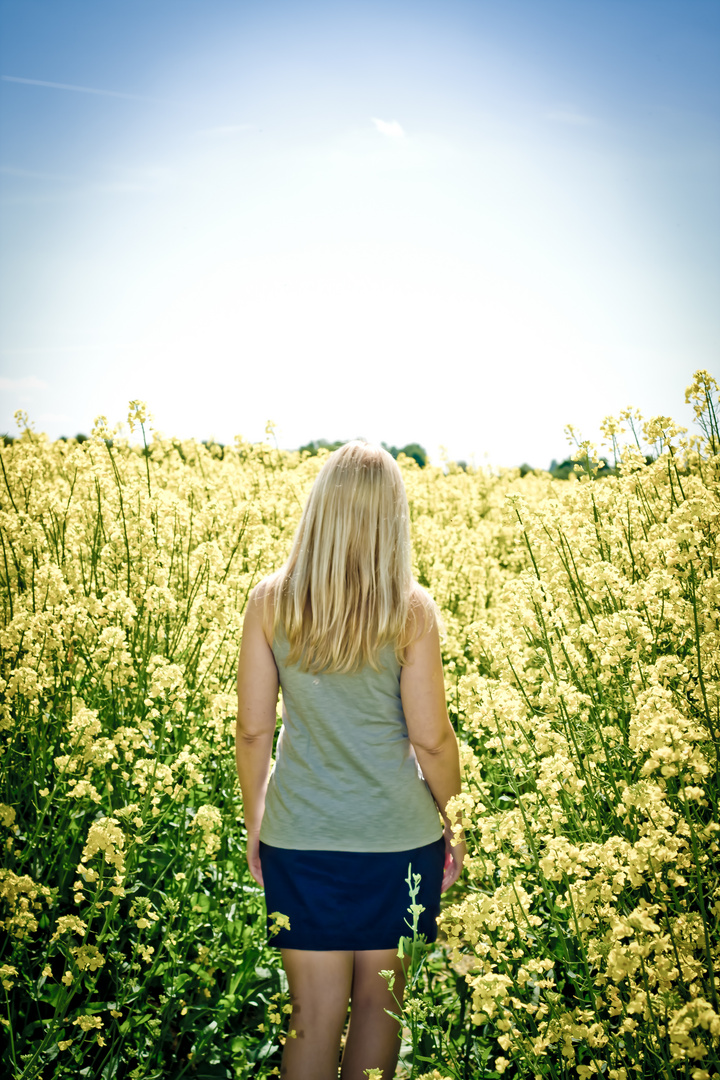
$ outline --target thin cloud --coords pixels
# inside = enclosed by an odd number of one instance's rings
[[[116,195],[154,192],[160,191],[168,185],[161,176],[156,179],[150,177],[146,180],[118,180],[91,184],[87,190],[103,194]]]
[[[150,101],[155,100],[139,95],[101,89],[47,81],[6,75],[1,75],[0,79],[3,81],[83,93],[125,99],[143,101]]]
[[[222,138],[249,131],[255,130],[254,125],[247,123],[242,124],[218,126],[198,131],[197,135],[204,137],[217,138]]]
[[[50,195],[46,193],[39,196],[33,193],[38,190],[24,185],[24,192],[19,196],[6,195],[6,202],[10,204],[35,204],[44,202],[80,198],[90,193],[120,195],[159,191],[167,187],[173,180],[173,175],[169,169],[155,168],[128,170],[115,179],[88,181],[83,182],[77,178],[44,173],[7,166],[0,166],[0,175],[24,179],[50,182],[77,186],[57,188]]]
[[[84,344],[80,345],[12,348],[0,349],[0,356],[10,358],[37,355],[42,356],[55,353],[72,354],[86,352],[94,352],[101,349],[128,348],[127,344],[115,342],[103,342],[90,345]]]
[[[395,120],[391,121],[387,121],[373,117],[371,119],[378,132],[385,136],[396,139],[401,139],[405,137],[405,133],[399,122]]]
[[[548,120],[572,126],[588,126],[596,123],[595,118],[582,113],[570,110],[559,110],[549,112],[545,114],[545,119]]]
[[[49,389],[49,384],[44,381],[33,376],[21,377],[23,378],[13,379],[4,377],[0,377],[0,390],[7,391],[15,391],[42,390]]]
[[[53,174],[49,174],[8,166],[0,166],[0,174],[10,176],[26,179],[48,180],[53,181],[70,182],[71,178],[64,176]]]

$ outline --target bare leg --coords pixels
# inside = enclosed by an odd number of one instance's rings
[[[282,949],[282,957],[289,984],[290,997],[293,1009],[288,1027],[296,1033],[294,1039],[288,1036],[282,1057],[281,1076],[284,1080],[337,1080],[340,1041],[347,1014],[353,975],[353,953],[349,951],[314,951]]]
[[[366,1080],[365,1069],[382,1069],[383,1080],[393,1080],[400,1048],[399,1027],[397,1021],[386,1013],[386,1008],[397,1014],[398,1006],[388,988],[386,980],[377,973],[382,970],[393,970],[396,974],[393,993],[402,1004],[405,981],[404,969],[395,949],[355,951],[351,1006],[351,1017],[342,1062],[341,1080]]]

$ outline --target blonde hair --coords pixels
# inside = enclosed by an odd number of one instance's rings
[[[353,440],[329,455],[319,473],[305,505],[287,563],[262,584],[266,628],[274,636],[278,626],[282,627],[290,645],[287,662],[313,672],[349,672],[368,664],[377,669],[380,649],[392,642],[398,662],[404,663],[407,646],[436,616],[434,601],[416,583],[412,573],[408,501],[400,470],[392,456],[379,446]]]

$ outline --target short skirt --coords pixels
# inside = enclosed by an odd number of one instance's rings
[[[430,943],[436,940],[445,854],[445,840],[441,836],[437,841],[415,849],[392,852],[347,852],[286,849],[259,843],[268,917],[268,942],[274,947],[318,951],[352,951],[396,948],[402,936],[412,936],[411,898],[407,880],[409,868],[412,875],[420,874],[420,887],[415,903],[423,906],[417,931]],[[276,912],[286,916],[290,926],[271,934],[270,928],[285,920],[270,919]]]

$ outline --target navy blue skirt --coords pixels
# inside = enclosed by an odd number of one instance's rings
[[[419,919],[418,931],[429,943],[436,940],[445,853],[445,840],[441,836],[436,842],[414,849],[394,852],[345,852],[285,849],[259,843],[268,917],[268,942],[275,947],[317,951],[348,951],[396,948],[402,936],[412,936],[411,900],[407,880],[409,865],[413,875],[420,874],[420,889],[415,902],[424,907]],[[288,917],[290,929],[283,928],[276,934],[270,934],[270,915],[277,912]]]

